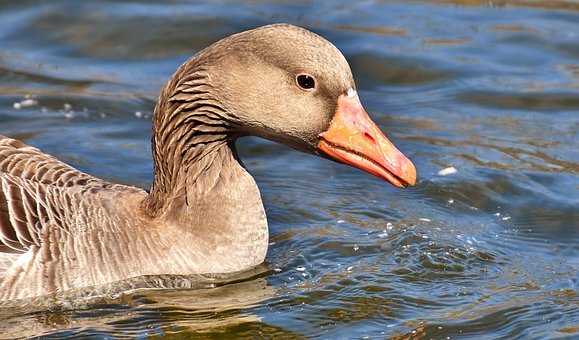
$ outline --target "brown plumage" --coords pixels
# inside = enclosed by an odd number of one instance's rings
[[[267,223],[258,188],[250,175],[240,163],[235,150],[236,138],[247,135],[254,135],[283,143],[302,151],[320,154],[360,168],[387,179],[398,186],[414,183],[415,173],[393,146],[382,143],[383,136],[371,123],[358,101],[350,69],[342,54],[328,41],[302,28],[281,24],[262,27],[225,38],[197,54],[181,66],[162,90],[154,115],[152,146],[154,165],[154,181],[149,193],[138,188],[110,183],[81,172],[34,148],[0,135],[0,300],[23,298],[112,282],[145,275],[229,273],[248,269],[264,261],[268,244]],[[308,90],[295,82],[300,73],[315,78],[315,88]],[[350,145],[341,143],[340,135],[351,130],[353,134],[343,138],[351,141],[363,135],[365,139]],[[379,157],[390,154],[395,158],[386,162]],[[324,132],[324,152],[320,151],[320,139]]]

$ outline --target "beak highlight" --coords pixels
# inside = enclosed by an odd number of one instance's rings
[[[347,95],[339,96],[336,112],[328,130],[320,134],[320,140],[316,148],[327,156],[339,162],[353,166],[385,180],[397,187],[406,187],[416,184],[416,169],[413,163],[394,146],[371,119],[361,104],[357,95],[352,89]]]

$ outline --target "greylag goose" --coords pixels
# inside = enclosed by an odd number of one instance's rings
[[[152,145],[154,180],[149,191],[108,182],[79,171],[36,149],[16,140],[0,136],[0,262],[5,263],[0,274],[0,300],[34,297],[83,287],[100,285],[146,275],[186,275],[239,272],[264,262],[268,246],[268,227],[259,191],[254,180],[240,162],[235,147],[236,138],[248,135],[258,136],[359,168],[400,187],[416,184],[415,166],[391,143],[369,117],[360,102],[348,63],[338,49],[325,39],[305,29],[285,24],[274,24],[239,33],[220,40],[197,54],[181,65],[162,90],[154,111]]]

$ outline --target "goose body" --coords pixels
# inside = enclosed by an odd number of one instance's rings
[[[399,186],[413,185],[416,177],[414,166],[386,138],[370,120],[359,102],[350,70],[342,54],[326,40],[302,28],[281,24],[261,27],[225,38],[197,54],[180,67],[161,92],[154,114],[152,143],[154,166],[154,181],[149,191],[108,182],[77,170],[35,148],[8,137],[0,136],[0,300],[26,298],[119,281],[145,275],[181,275],[229,273],[248,269],[264,262],[268,245],[268,231],[265,213],[258,188],[254,180],[239,161],[235,148],[235,139],[247,135],[255,135],[285,144],[302,151],[320,155],[357,167]]]
[[[109,183],[78,171],[39,151],[12,139],[0,136],[0,197],[2,257],[7,266],[0,275],[2,282],[0,289],[1,299],[10,299],[36,296],[74,288],[103,284],[144,275],[224,273],[250,268],[264,261],[267,248],[268,237],[266,220],[258,189],[250,175],[226,152],[216,154],[215,187],[188,206],[192,216],[181,216],[192,225],[200,228],[183,228],[178,220],[171,223],[139,213],[148,193],[141,189]],[[254,212],[251,214],[238,214],[237,210]]]

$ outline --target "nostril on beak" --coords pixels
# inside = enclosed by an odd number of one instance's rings
[[[376,143],[375,139],[369,134],[370,133],[364,132],[364,137],[370,141],[371,142],[375,144]]]

